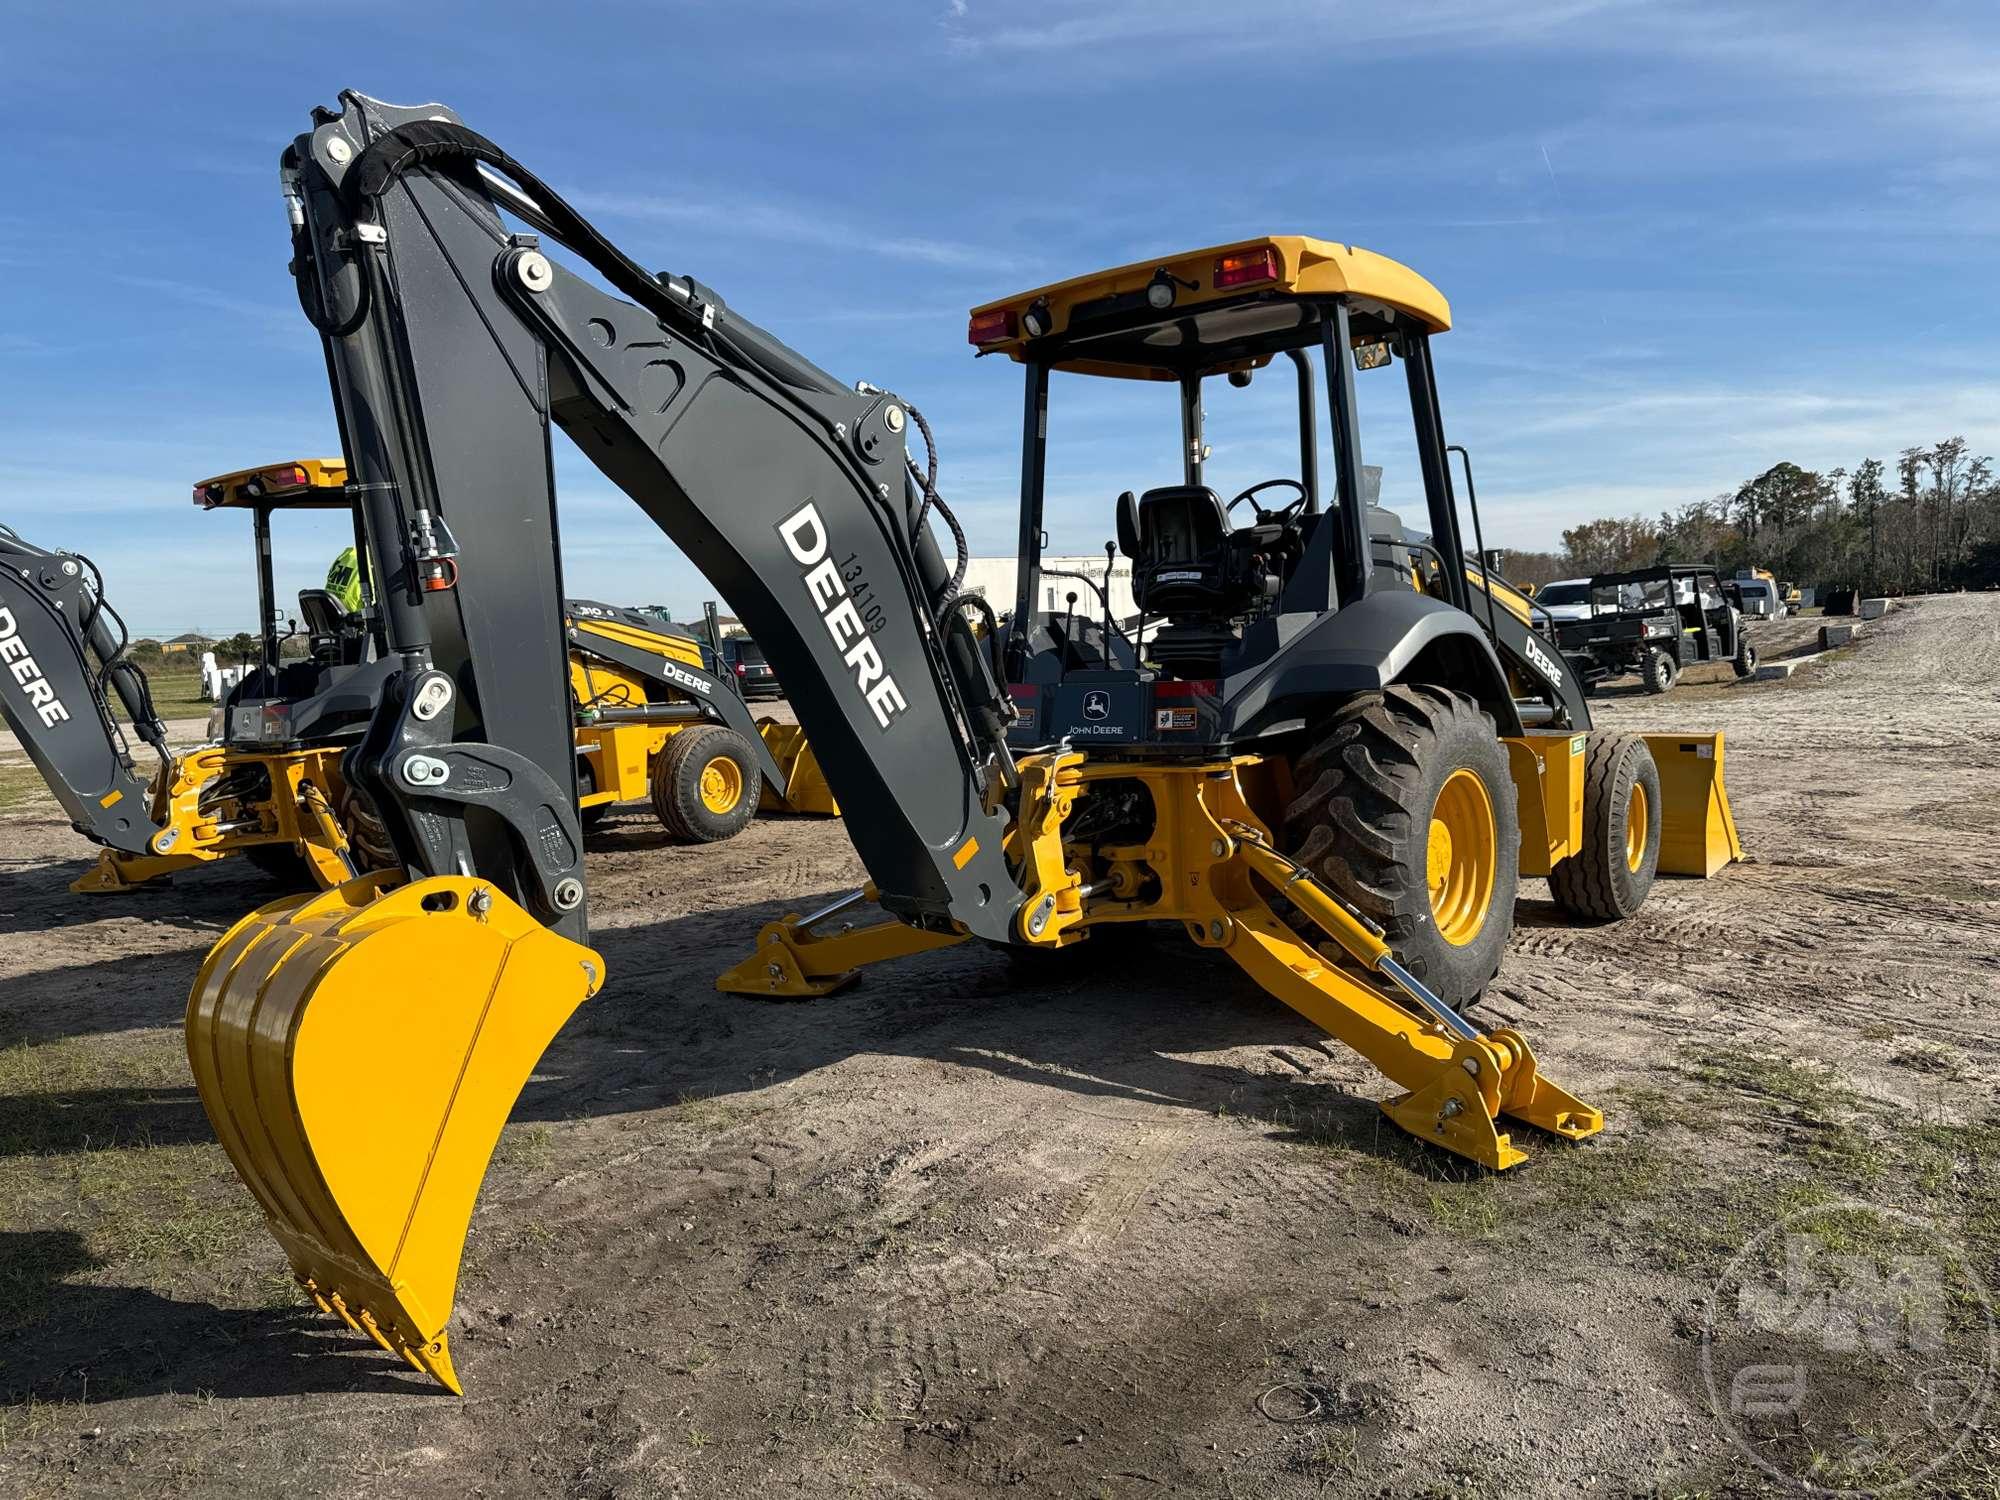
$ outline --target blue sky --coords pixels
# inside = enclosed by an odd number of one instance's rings
[[[1415,265],[1451,297],[1458,326],[1438,347],[1447,429],[1476,455],[1490,543],[1553,546],[1562,525],[1597,514],[1649,512],[1725,490],[1781,458],[1821,468],[1962,432],[1980,452],[2000,447],[2000,320],[1992,290],[2000,220],[2000,7],[1983,4],[1617,3],[1613,0],[1286,0],[776,4],[761,0],[611,5],[183,3],[8,7],[0,217],[0,518],[37,542],[90,552],[140,629],[247,627],[254,615],[248,538],[238,518],[194,512],[190,481],[231,467],[336,449],[319,350],[292,298],[276,154],[344,86],[399,102],[443,101],[560,188],[642,263],[695,275],[832,372],[900,390],[939,430],[945,483],[981,552],[1011,552],[1019,375],[963,343],[971,303],[1100,266],[1263,231],[1303,232],[1362,244]],[[1059,549],[1101,548],[1116,491],[1172,477],[1169,394],[1069,380],[1054,395],[1051,531]],[[580,459],[563,461],[566,584],[574,594],[692,609],[708,590],[640,515]],[[1278,393],[1260,386],[1210,410],[1219,471],[1249,479],[1288,471]],[[337,541],[304,525],[280,539],[280,588],[314,584]],[[1368,448],[1397,496],[1403,450],[1387,436]]]

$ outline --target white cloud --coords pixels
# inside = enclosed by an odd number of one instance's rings
[[[714,233],[784,242],[794,245],[864,253],[943,267],[993,269],[1012,267],[1015,257],[991,248],[935,238],[902,234],[886,228],[845,221],[824,205],[803,205],[749,197],[667,195],[619,192],[579,192],[570,199],[581,211],[614,217],[679,225]]]

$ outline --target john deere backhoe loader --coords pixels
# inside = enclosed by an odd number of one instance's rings
[[[107,600],[99,570],[82,554],[42,549],[0,525],[0,712],[74,825],[104,847],[143,855],[161,828],[153,813],[147,775],[136,763],[112,699],[124,710],[124,724],[150,747],[163,774],[173,765],[166,729],[154,705],[144,672],[127,655],[128,637],[121,620]]]
[[[365,799],[348,785],[340,764],[374,711],[388,670],[372,606],[353,614],[323,588],[297,595],[307,650],[288,659],[272,571],[273,520],[298,511],[354,511],[342,460],[306,459],[240,470],[197,482],[192,493],[201,509],[249,513],[258,571],[261,652],[257,664],[214,710],[208,744],[171,754],[141,670],[125,654],[124,633],[93,565],[79,555],[45,552],[0,528],[0,593],[20,651],[32,662],[47,662],[64,685],[46,716],[34,702],[0,701],[12,726],[79,831],[101,846],[100,858],[71,888],[85,894],[128,891],[214,861],[242,856],[289,883],[329,889],[396,858]],[[568,673],[575,715],[580,803],[587,823],[621,803],[649,798],[667,830],[681,840],[705,842],[734,835],[756,812],[763,787],[777,811],[838,813],[800,729],[755,720],[688,630],[611,606],[572,600],[567,607]],[[149,775],[137,770],[112,703],[115,694],[132,729],[160,758]],[[69,704],[89,705],[72,719]]]
[[[869,876],[882,919],[820,937],[812,917],[774,925],[724,985],[759,993],[824,993],[861,963],[966,940],[1040,951],[1073,947],[1105,925],[1157,921],[1229,956],[1278,998],[1366,1056],[1399,1090],[1383,1107],[1404,1130],[1496,1169],[1522,1160],[1517,1125],[1576,1140],[1602,1128],[1601,1114],[1548,1080],[1519,1032],[1469,1023],[1460,1005],[1490,974],[1518,871],[1550,871],[1558,898],[1587,910],[1629,911],[1652,881],[1667,833],[1730,852],[1716,735],[1655,744],[1678,770],[1661,776],[1645,741],[1598,735],[1560,660],[1470,604],[1429,357],[1449,313],[1430,284],[1385,258],[1322,241],[1275,236],[1118,269],[978,310],[971,337],[1025,366],[1022,592],[1005,632],[974,633],[933,530],[937,465],[908,458],[915,409],[893,393],[839,382],[736,314],[700,281],[642,270],[524,166],[440,107],[399,108],[347,93],[282,158],[300,300],[323,341],[393,662],[381,708],[346,766],[380,811],[400,867],[248,915],[207,956],[189,999],[188,1055],[210,1120],[316,1302],[456,1390],[446,1331],[467,1217],[500,1127],[543,1047],[607,976],[589,945],[569,711],[558,682],[565,649],[548,429],[559,426],[714,582],[780,672]],[[1050,369],[1168,378],[1195,423],[1200,382],[1282,356],[1297,369],[1302,402],[1322,366],[1337,462],[1322,496],[1306,427],[1292,499],[1232,527],[1188,443],[1178,482],[1109,505],[1155,631],[1140,648],[1034,610]],[[1383,344],[1404,364],[1432,527],[1428,540],[1378,527],[1363,493],[1353,354]],[[608,289],[551,257],[560,245]]]

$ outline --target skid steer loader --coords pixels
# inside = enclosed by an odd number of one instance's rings
[[[1648,742],[1598,734],[1560,661],[1466,569],[1429,360],[1449,313],[1436,289],[1393,261],[1324,241],[1272,236],[1081,278],[976,311],[972,341],[1025,367],[1021,592],[1005,630],[978,630],[930,521],[947,514],[924,419],[896,394],[836,380],[739,315],[701,281],[642,269],[521,163],[437,104],[403,109],[348,92],[281,159],[301,304],[321,336],[381,601],[393,675],[349,770],[381,812],[399,867],[250,913],[212,949],[194,982],[186,1023],[190,1061],[209,1119],[317,1305],[457,1390],[446,1332],[468,1216],[501,1125],[543,1048],[607,976],[589,937],[570,714],[554,683],[565,653],[549,427],[560,427],[715,583],[784,680],[871,884],[826,911],[773,925],[723,985],[758,994],[823,994],[868,962],[967,940],[1047,952],[1089,941],[1104,926],[1159,921],[1235,961],[1270,993],[1358,1051],[1396,1087],[1382,1108],[1413,1135],[1495,1169],[1523,1159],[1522,1126],[1575,1141],[1602,1128],[1602,1114],[1544,1076],[1525,1037],[1462,1014],[1497,962],[1518,874],[1548,871],[1560,901],[1598,917],[1635,907],[1664,859],[1704,865],[1731,852],[1718,735]],[[1049,374],[1059,368],[1173,384],[1189,434],[1178,482],[1112,506],[1153,633],[1131,642],[1035,610]],[[1298,371],[1303,438],[1292,498],[1233,524],[1200,475],[1199,382],[1284,358]],[[1354,355],[1385,344],[1404,367],[1432,527],[1427,539],[1394,527],[1365,503]],[[1336,464],[1322,495],[1306,418],[1315,364],[1323,370]],[[394,1055],[394,1086],[357,1090],[373,1059]]]

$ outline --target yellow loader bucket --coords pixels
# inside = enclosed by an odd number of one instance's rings
[[[382,872],[319,894],[274,902],[238,922],[208,954],[190,997],[186,1033],[190,1064],[209,1120],[316,1305],[460,1393],[445,1335],[471,1209],[504,1122],[542,1052],[576,1008],[602,985],[603,962],[595,952],[542,927],[516,903],[480,881],[455,875],[395,885],[401,872]]]
[[[772,810],[797,814],[840,815],[840,811],[801,727],[765,719],[758,722],[759,733],[785,775],[786,782],[780,799],[765,798],[764,806]]]
[[[1644,735],[1659,773],[1663,805],[1661,843],[1658,865],[1659,873],[1707,878],[1744,857],[1724,784],[1724,735],[1718,733],[1698,735]]]

